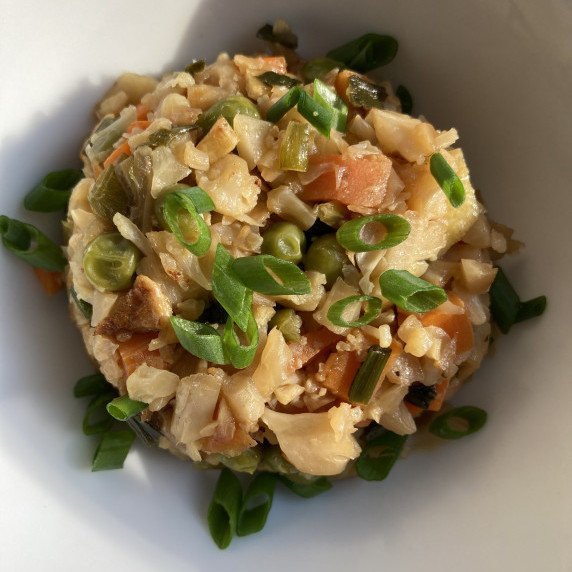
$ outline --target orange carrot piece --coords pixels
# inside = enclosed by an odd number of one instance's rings
[[[141,103],[139,103],[136,107],[136,116],[138,120],[147,120],[148,112],[149,114],[150,110],[145,104]]]
[[[437,392],[435,398],[431,402],[427,410],[434,411],[439,411],[443,404],[447,391],[449,384],[450,379],[444,379],[435,385],[435,387]]]
[[[322,385],[336,395],[347,401],[350,388],[354,378],[361,364],[361,363],[355,352],[349,351],[337,351],[330,354],[326,361],[322,372],[325,377]]]
[[[424,411],[422,408],[415,405],[407,401],[404,401],[406,407],[409,411],[413,417],[415,417],[419,415]]]
[[[147,120],[138,120],[130,124],[127,130],[128,133],[131,133],[137,128],[144,130],[151,125],[152,122]]]
[[[47,294],[51,296],[64,288],[65,282],[63,272],[51,271],[35,267],[32,268],[38,280]]]
[[[124,154],[129,156],[131,153],[131,149],[128,142],[126,140],[110,154],[104,161],[103,166],[106,167],[110,164],[114,163],[120,156]]]
[[[293,355],[292,361],[290,365],[290,371],[295,371],[302,368],[310,361],[324,351],[329,349],[341,339],[341,336],[324,327],[317,330],[311,331],[304,335],[306,343],[298,342],[291,342],[288,344]]]
[[[165,363],[161,357],[159,350],[149,350],[148,347],[150,342],[158,336],[155,332],[147,333],[133,334],[129,340],[119,343],[118,351],[120,356],[125,378],[135,371],[139,366],[145,363],[148,365],[161,369],[165,367]]]

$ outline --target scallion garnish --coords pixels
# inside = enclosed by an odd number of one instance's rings
[[[399,85],[396,90],[396,96],[400,99],[401,109],[402,113],[407,114],[411,114],[413,106],[413,99],[411,94],[407,88],[403,85]]]
[[[269,86],[281,86],[290,88],[295,86],[301,83],[300,80],[287,75],[281,74],[271,71],[267,71],[255,77]]]
[[[111,386],[101,372],[80,378],[76,383],[73,390],[74,397],[78,398],[95,395],[108,392],[111,388]]]
[[[383,109],[383,103],[387,96],[387,90],[382,86],[377,85],[364,79],[356,74],[349,76],[349,83],[347,93],[349,101],[353,106],[368,109],[376,108]]]
[[[271,508],[277,479],[276,475],[268,472],[259,472],[250,483],[244,495],[238,517],[236,532],[238,536],[244,536],[259,532],[263,529],[266,523],[269,512]]]
[[[113,418],[108,415],[106,407],[109,402],[113,399],[116,393],[108,390],[107,392],[95,395],[88,405],[83,421],[83,433],[86,435],[91,435],[104,433],[110,429],[114,422]]]
[[[81,299],[80,299],[72,283],[69,289],[71,297],[75,303],[78,307],[83,316],[90,322],[92,317],[93,311],[93,305]]]
[[[208,252],[211,242],[211,234],[208,226],[200,213],[215,209],[215,205],[207,194],[199,186],[170,192],[165,195],[163,202],[163,212],[165,220],[175,236],[187,249],[198,257],[203,256]]]
[[[498,267],[496,276],[489,290],[491,314],[494,320],[503,334],[507,334],[512,326],[516,323],[535,317],[540,316],[544,311],[546,307],[546,296],[540,296],[524,302],[522,302],[511,284],[502,269]]]
[[[252,300],[252,290],[242,281],[240,276],[235,271],[235,261],[232,256],[224,246],[219,243],[216,250],[213,266],[212,277],[212,291],[216,299],[226,311],[241,330],[246,332],[250,320]]]
[[[431,283],[417,277],[405,270],[388,270],[381,274],[379,279],[382,295],[399,307],[409,312],[424,313],[436,308],[447,300],[447,295],[444,289]]]
[[[301,75],[307,83],[314,81],[315,78],[320,79],[333,69],[337,68],[342,69],[346,67],[342,63],[327,57],[320,57],[311,59],[305,62],[301,70]]]
[[[223,347],[226,355],[234,367],[238,369],[242,369],[250,365],[255,355],[259,339],[258,326],[251,311],[250,310],[247,328],[244,332],[248,341],[246,345],[242,345],[241,341],[237,335],[232,318],[229,316],[225,325],[223,336]]]
[[[295,295],[308,294],[311,290],[311,284],[306,275],[293,263],[279,259],[271,255],[264,254],[260,255],[237,258],[231,267],[242,283],[248,288],[265,295]]]
[[[276,43],[290,49],[296,49],[298,45],[298,39],[296,35],[290,31],[277,32],[272,24],[267,23],[258,30],[256,36],[259,39],[272,43]]]
[[[313,98],[321,105],[330,111],[332,115],[332,127],[341,133],[345,133],[348,113],[348,108],[345,102],[338,96],[336,92],[331,89],[323,82],[319,79],[314,79],[314,89]]]
[[[351,69],[361,73],[366,73],[378,67],[389,64],[396,56],[398,48],[398,43],[396,39],[388,35],[383,35],[372,33],[368,33],[358,38],[328,52],[327,57],[342,63]]]
[[[281,119],[290,109],[296,107],[299,113],[324,136],[329,137],[332,124],[332,112],[320,104],[314,99],[301,87],[293,87],[275,103],[268,109],[266,119],[274,124]]]
[[[8,217],[4,215],[0,215],[0,234],[4,247],[17,256],[32,266],[55,272],[60,272],[64,270],[66,264],[66,260],[60,247],[34,226]]]
[[[212,537],[214,541],[220,549],[224,549],[229,546],[235,533],[238,521],[238,517],[242,502],[242,490],[240,482],[234,473],[225,467],[221,471],[207,514],[208,525]]]
[[[342,225],[336,232],[336,237],[339,244],[348,250],[355,252],[364,252],[385,249],[398,245],[408,237],[411,229],[409,222],[405,219],[399,216],[391,214],[380,214],[356,218],[349,221]],[[366,233],[365,226],[381,225],[385,232],[383,238],[377,242],[365,241],[363,235]]]
[[[306,480],[302,480],[302,478],[294,480],[285,475],[278,475],[279,480],[291,491],[303,498],[311,498],[330,490],[332,486],[331,482],[325,477],[318,477]]]
[[[356,473],[361,478],[368,481],[381,481],[387,477],[393,465],[399,456],[407,438],[406,435],[398,435],[386,429],[381,435],[377,435],[365,444],[360,455],[355,464]]]
[[[148,143],[151,148],[156,148],[160,146],[167,146],[179,136],[199,128],[199,124],[194,124],[188,125],[175,126],[170,129],[162,128],[150,134],[148,139]]]
[[[307,170],[309,162],[309,148],[310,136],[309,125],[294,121],[288,123],[283,139],[280,144],[279,155],[279,166],[281,170],[289,170],[303,172]]]
[[[203,323],[189,321],[177,316],[173,316],[170,320],[179,341],[183,348],[192,354],[202,359],[218,364],[223,364],[228,363],[224,350],[222,337],[213,327]]]
[[[369,323],[378,316],[381,310],[382,304],[380,299],[372,296],[364,295],[354,295],[339,300],[332,304],[328,310],[327,315],[327,319],[335,325],[342,327],[360,327]],[[356,320],[351,321],[347,321],[342,317],[347,308],[356,304],[360,305],[366,301],[367,308],[363,315]]]
[[[124,396],[117,397],[107,404],[107,411],[111,417],[120,421],[126,421],[139,413],[148,407],[147,403],[131,399],[128,395],[122,395]]]
[[[75,186],[84,176],[82,170],[70,169],[48,173],[42,181],[31,190],[26,196],[24,200],[24,207],[29,210],[40,212],[54,212],[65,208],[68,202],[72,190]]]
[[[472,406],[463,406],[451,410],[435,418],[431,423],[428,430],[433,434],[443,439],[457,439],[476,432],[482,428],[485,424],[487,419],[487,414],[483,409]]]
[[[360,367],[353,380],[348,393],[349,400],[354,403],[367,405],[371,398],[379,380],[382,372],[391,354],[391,349],[387,348],[383,348],[378,345],[374,345],[369,348],[366,358]]]
[[[185,67],[185,72],[190,74],[194,76],[195,74],[200,72],[204,70],[206,63],[207,62],[203,59],[199,59],[201,60],[196,60],[189,64]]]
[[[462,182],[450,165],[445,159],[441,153],[433,153],[430,158],[430,169],[431,173],[449,200],[452,206],[456,208],[463,204],[465,197],[465,190]]]
[[[92,464],[92,471],[111,470],[122,468],[126,457],[132,444],[135,435],[133,431],[129,429],[117,431],[109,431],[104,434],[95,452]]]
[[[89,192],[88,199],[90,205],[95,214],[111,222],[112,222],[114,215],[118,212],[126,216],[129,211],[129,197],[116,172],[113,164],[108,164],[98,177]]]

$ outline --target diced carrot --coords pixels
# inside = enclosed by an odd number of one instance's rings
[[[147,120],[138,120],[130,124],[127,130],[128,133],[132,133],[135,129],[140,128],[138,129],[144,130],[151,125],[152,122]]]
[[[120,156],[124,154],[129,156],[131,153],[131,149],[128,142],[126,140],[110,154],[104,161],[103,166],[106,167],[110,164],[114,163]]]
[[[303,187],[302,194],[303,199],[312,202],[328,201],[334,200],[346,205],[356,205],[368,207],[378,206],[382,201],[386,192],[387,182],[391,172],[392,164],[390,159],[381,154],[358,156],[331,154],[316,154],[310,157],[307,175],[310,182]]]
[[[290,371],[295,371],[302,368],[310,361],[323,352],[328,350],[341,339],[340,335],[336,334],[325,327],[323,327],[317,330],[311,331],[304,335],[305,343],[301,342],[291,342],[288,344],[293,356],[290,366]]]
[[[325,377],[322,385],[336,395],[348,401],[348,393],[354,378],[361,364],[361,363],[356,353],[352,351],[337,351],[331,353],[324,364],[324,368],[322,372]]]
[[[156,332],[149,333],[133,334],[129,340],[119,343],[118,351],[120,356],[125,378],[135,371],[139,366],[145,363],[148,365],[161,369],[165,367],[165,363],[160,354],[159,350],[149,350],[148,347],[150,342],[158,336]]]
[[[64,276],[62,272],[51,271],[35,267],[33,267],[33,271],[47,294],[51,296],[64,288],[65,282]]]
[[[444,379],[435,385],[435,387],[437,392],[435,398],[431,402],[427,410],[434,411],[439,411],[442,407],[449,384],[449,379]]]
[[[286,60],[284,56],[263,56],[256,59],[260,60],[264,68],[279,74],[286,74],[287,70],[287,65]]]
[[[455,341],[457,354],[461,354],[471,349],[474,344],[474,334],[472,325],[466,311],[458,314],[454,314],[446,313],[440,306],[422,315],[419,318],[424,327],[435,326],[442,329]],[[464,304],[461,299],[451,293],[448,293],[449,301],[458,306],[464,309]]]
[[[406,407],[413,417],[415,417],[419,415],[424,411],[422,408],[415,405],[407,401],[404,401]]]
[[[150,110],[145,104],[141,103],[139,103],[136,107],[136,116],[138,120],[147,120],[148,112],[149,114]]]

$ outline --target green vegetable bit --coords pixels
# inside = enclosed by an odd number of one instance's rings
[[[433,434],[443,439],[457,439],[474,433],[478,431],[485,425],[487,418],[487,413],[482,409],[472,406],[463,406],[451,410],[435,418],[431,423],[428,430]]]
[[[221,471],[214,493],[213,498],[209,506],[207,514],[208,525],[212,538],[220,549],[224,549],[229,546],[235,533],[238,521],[238,517],[242,502],[242,489],[239,480],[229,469],[226,468]]]
[[[409,312],[424,313],[436,308],[447,300],[447,295],[444,289],[431,283],[417,277],[405,270],[387,270],[380,276],[379,280],[382,296],[386,298],[401,308]]]
[[[276,312],[268,324],[269,330],[276,326],[281,333],[286,341],[299,341],[301,337],[302,318],[293,309],[289,308],[285,308]]]
[[[342,63],[349,68],[361,73],[366,73],[372,70],[390,63],[396,56],[398,49],[398,43],[396,39],[391,36],[369,33],[362,36],[328,52],[327,57]]]
[[[54,212],[66,208],[73,188],[84,176],[82,171],[74,169],[68,169],[52,172],[46,175],[41,182],[32,189],[26,196],[24,200],[24,207],[29,210],[40,212]]]
[[[266,523],[268,515],[272,505],[277,476],[274,474],[266,472],[259,472],[250,483],[245,493],[238,516],[237,527],[236,531],[238,536],[244,536],[259,532],[263,529]]]
[[[205,133],[209,131],[220,116],[224,117],[232,127],[234,118],[238,114],[245,115],[256,118],[260,118],[260,114],[255,104],[247,98],[239,95],[235,95],[219,100],[203,113],[199,116],[198,123]]]
[[[104,434],[95,452],[92,464],[92,471],[111,470],[123,468],[124,463],[135,436],[134,432],[129,429],[125,430],[109,431]]]
[[[107,411],[111,417],[120,421],[126,421],[141,412],[148,407],[147,403],[131,399],[127,394],[114,399],[107,404]]]
[[[407,439],[406,435],[398,435],[388,430],[384,430],[381,434],[375,431],[375,437],[367,440],[358,459],[356,460],[355,467],[357,475],[364,480],[373,481],[380,481],[386,478],[400,454]]]
[[[366,358],[358,370],[350,387],[348,394],[349,400],[353,403],[357,403],[365,405],[368,404],[379,381],[384,368],[392,352],[390,348],[383,348],[378,345],[374,345],[369,348]]]
[[[430,169],[431,173],[449,200],[452,206],[456,208],[462,205],[465,199],[465,190],[462,182],[450,165],[447,162],[441,153],[433,153],[430,158]]]
[[[304,259],[304,265],[305,269],[323,273],[326,277],[326,284],[328,288],[332,287],[337,278],[341,276],[344,264],[349,263],[345,250],[338,242],[335,234],[325,234],[315,239],[309,247]]]
[[[271,225],[264,233],[262,237],[263,239],[261,250],[262,254],[268,254],[285,261],[297,264],[301,262],[306,249],[306,239],[302,230],[294,223],[282,221]]]
[[[115,213],[118,212],[126,216],[129,212],[130,203],[128,194],[122,185],[115,171],[114,165],[111,164],[106,166],[95,182],[88,195],[88,201],[94,213],[111,222]]]

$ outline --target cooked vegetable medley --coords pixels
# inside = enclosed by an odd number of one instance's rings
[[[88,352],[102,374],[81,379],[75,395],[92,397],[83,431],[105,434],[94,460],[94,470],[122,466],[134,432],[109,430],[113,418],[127,422],[137,434],[205,468],[223,468],[209,515],[209,527],[219,547],[227,546],[235,532],[248,535],[264,526],[277,478],[301,496],[312,496],[331,487],[327,478],[356,474],[367,480],[383,480],[409,437],[422,423],[441,438],[456,438],[480,429],[487,415],[479,408],[465,407],[437,416],[445,402],[478,367],[489,347],[491,332],[489,292],[493,283],[500,296],[493,303],[504,333],[515,322],[543,312],[544,298],[522,303],[493,262],[517,247],[508,229],[490,221],[473,188],[455,129],[439,130],[424,119],[410,115],[412,102],[409,92],[362,75],[394,58],[398,44],[392,37],[368,34],[317,59],[303,61],[294,50],[298,40],[283,21],[259,31],[273,52],[248,56],[221,54],[214,63],[195,62],[158,80],[130,73],[121,75],[96,109],[98,123],[82,149],[83,175],[67,171],[46,178],[27,202],[45,211],[61,208],[65,191],[73,186],[67,212],[66,278],[72,316],[80,329]],[[65,262],[51,243],[46,263],[28,249],[50,240],[30,226],[4,217],[0,220],[4,244],[45,272],[60,272]],[[229,469],[257,474],[243,500],[239,481]],[[264,497],[267,503],[252,509],[249,498]],[[58,206],[49,209],[50,195]]]

